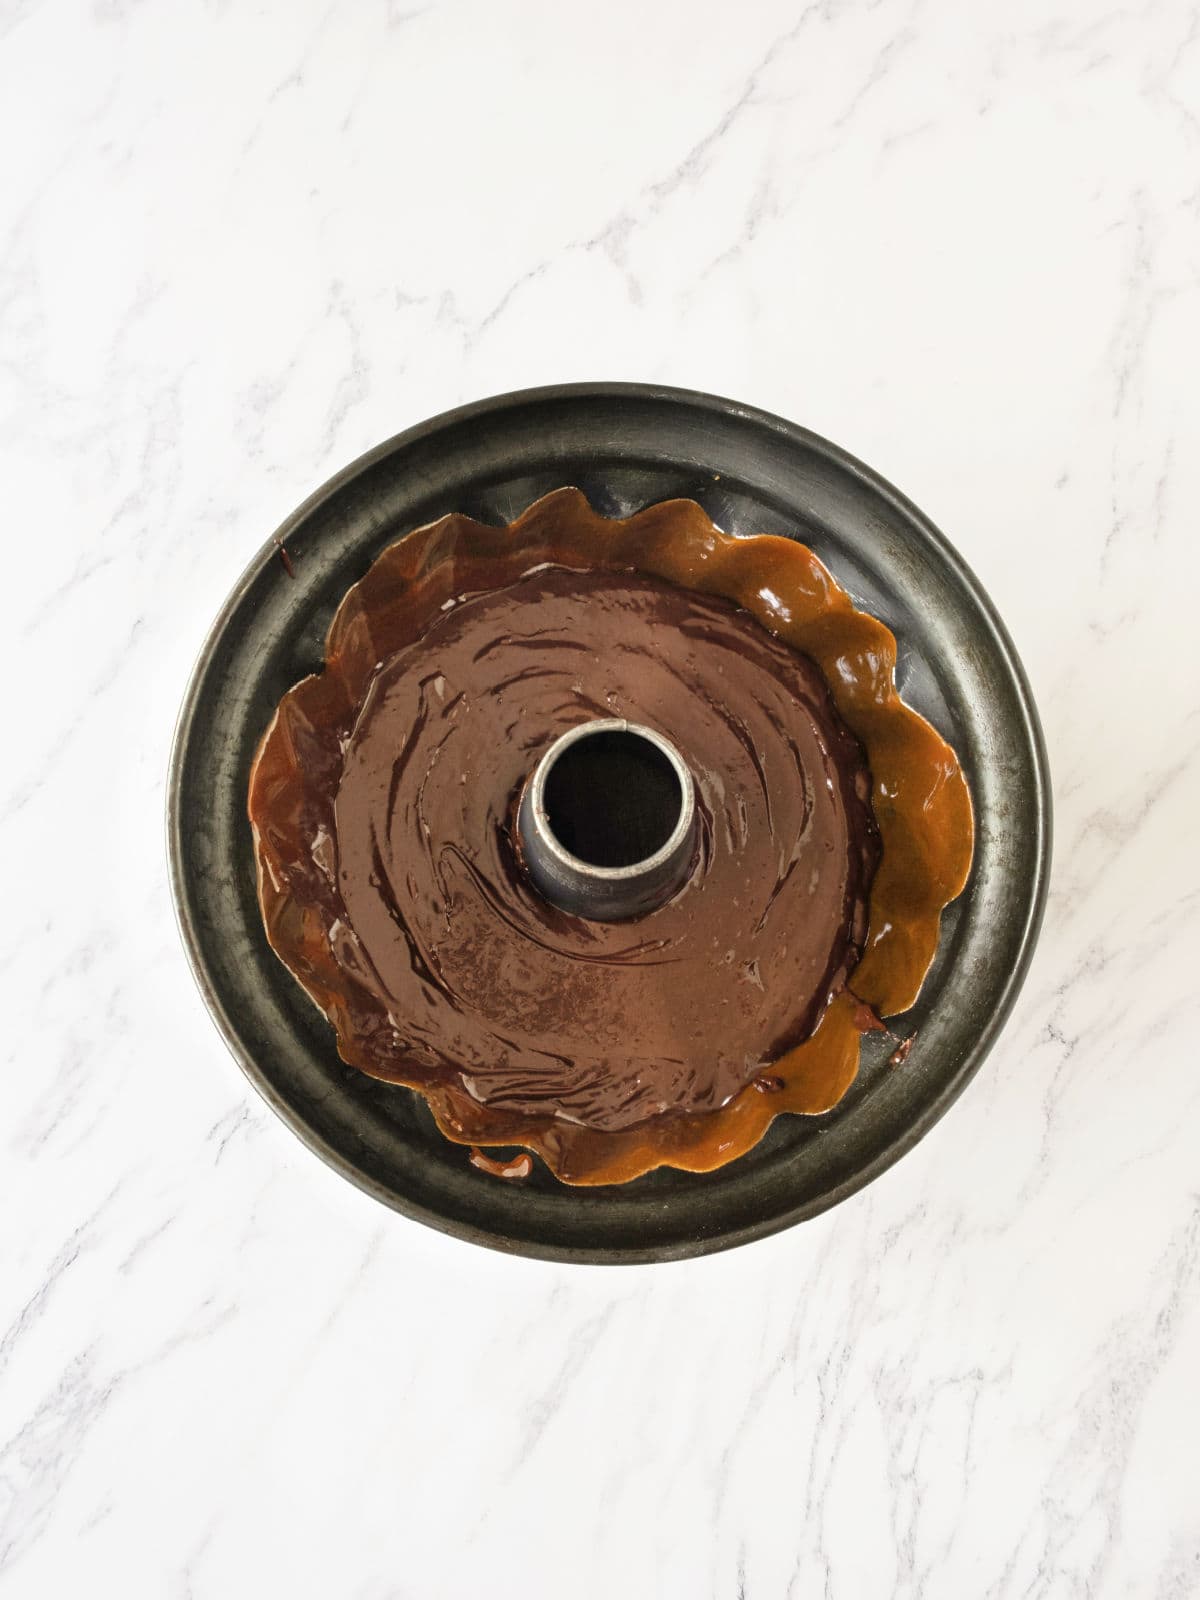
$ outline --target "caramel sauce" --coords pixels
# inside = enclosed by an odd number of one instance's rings
[[[524,1152],[512,1160],[507,1162],[489,1156],[477,1147],[473,1147],[470,1152],[469,1159],[472,1165],[489,1175],[503,1180],[514,1181],[524,1180],[531,1175],[533,1168],[532,1156]]]
[[[462,1144],[525,1145],[567,1183],[617,1183],[664,1164],[705,1172],[749,1150],[780,1111],[818,1113],[836,1105],[857,1072],[860,1031],[912,1005],[936,948],[941,908],[963,888],[974,844],[970,798],[954,752],[895,692],[895,640],[883,624],[858,611],[809,549],[772,535],[738,540],[719,531],[693,501],[665,502],[622,521],[600,518],[576,490],[556,490],[503,530],[452,515],[391,545],[344,598],[328,634],[325,669],[286,694],[254,760],[249,795],[264,920],[273,947],[334,1025],[343,1059],[367,1072],[424,1093],[444,1134]],[[512,840],[513,797],[540,752],[563,728],[595,716],[620,716],[658,727],[684,751],[703,803],[701,856],[690,880],[669,904],[632,923],[599,925],[553,910],[528,885]]]

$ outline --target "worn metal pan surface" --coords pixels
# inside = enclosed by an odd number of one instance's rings
[[[948,541],[901,493],[838,447],[792,423],[722,398],[654,386],[568,385],[498,396],[437,417],[379,446],[336,476],[291,516],[238,582],[205,643],[182,709],[170,770],[168,823],[172,882],[185,945],[203,994],[228,1045],[259,1091],[308,1146],[353,1182],[400,1212],[462,1238],[511,1252],[578,1262],[633,1262],[682,1258],[739,1244],[803,1221],[856,1191],[916,1143],[968,1084],[1000,1031],[1024,976],[1040,922],[1050,858],[1050,786],[1037,715],[1019,660],[989,599]],[[666,497],[693,496],[729,532],[786,534],[808,542],[858,602],[896,632],[901,693],[957,747],[973,791],[977,824],[976,858],[967,890],[946,915],[937,959],[903,1031],[919,1030],[919,1043],[902,1070],[887,1068],[888,1041],[866,1037],[859,1080],[836,1110],[821,1118],[779,1117],[754,1151],[709,1176],[660,1171],[616,1188],[564,1187],[539,1166],[527,1183],[504,1183],[471,1167],[464,1149],[444,1141],[418,1095],[371,1080],[339,1062],[332,1031],[269,948],[259,917],[245,795],[251,758],[277,702],[289,686],[321,665],[323,636],[340,599],[390,541],[452,510],[506,523],[549,489],[579,485],[602,514],[622,515]],[[277,553],[280,538],[293,557],[290,579]]]

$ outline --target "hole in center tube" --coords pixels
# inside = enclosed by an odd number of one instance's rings
[[[606,868],[630,867],[649,858],[667,842],[679,821],[684,797],[672,763],[659,747],[634,731],[608,730],[579,738],[564,750],[546,776],[543,798],[549,828],[564,849],[586,864]]]

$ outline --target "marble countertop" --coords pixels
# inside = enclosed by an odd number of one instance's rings
[[[0,982],[8,1025],[0,1105],[0,1594],[213,1597],[281,1594],[375,1600],[632,1596],[674,1600],[1200,1595],[1200,1075],[1198,1067],[1200,700],[1189,626],[1200,568],[1200,12],[1172,1],[1109,10],[1072,3],[561,4],[545,0],[7,1],[0,5],[0,416],[7,726],[0,779],[5,897]],[[1057,851],[1045,933],[1017,1011],[974,1085],[922,1144],[868,1190],[811,1224],[727,1255],[658,1268],[580,1269],[501,1258],[394,1217],[324,1168],[255,1097],[210,1024],[179,949],[163,860],[164,779],[173,720],[207,623],[262,538],[321,480],[379,439],[459,401],[540,382],[608,378],[671,382],[733,395],[801,421],[867,459],[934,516],[987,585],[1011,628],[1041,705],[1055,780]]]

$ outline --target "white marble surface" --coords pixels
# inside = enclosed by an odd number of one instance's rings
[[[6,1032],[0,1108],[0,1595],[598,1598],[1157,1597],[1200,1595],[1200,1079],[1197,1060],[1199,717],[1194,632],[1200,553],[1200,11],[1183,4],[788,3],[318,0],[0,0],[0,439],[6,724],[0,775],[5,903],[0,962]],[[323,1168],[253,1095],[209,1023],[180,954],[162,850],[164,772],[174,714],[204,629],[252,550],[307,491],[371,443],[454,402],[535,382],[602,377],[669,381],[729,393],[802,420],[877,465],[946,528],[1001,605],[1040,697],[1056,781],[1058,852],[1046,933],[1018,1011],[975,1085],[921,1147],[864,1194],[803,1229],[729,1255],[671,1267],[601,1272],[505,1260],[394,1218]]]

